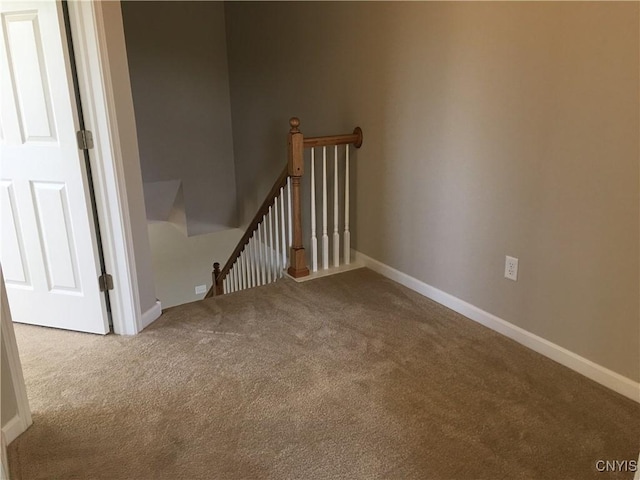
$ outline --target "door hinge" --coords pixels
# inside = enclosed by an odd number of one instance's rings
[[[92,132],[88,130],[78,130],[77,135],[78,149],[85,150],[92,149],[94,146]]]
[[[108,274],[104,274],[98,277],[99,284],[99,288],[101,292],[107,291],[109,290],[113,290],[114,287],[112,275]]]

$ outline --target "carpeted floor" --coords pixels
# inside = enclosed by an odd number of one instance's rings
[[[17,325],[16,330],[35,424],[9,447],[11,474],[13,480],[56,479],[162,480],[167,479],[595,479],[633,478],[633,473],[597,473],[595,463],[598,459],[637,460],[640,443],[640,406],[569,370],[370,271],[363,269],[300,284],[287,280],[253,290],[177,307],[166,312],[158,321],[137,337],[98,336]]]

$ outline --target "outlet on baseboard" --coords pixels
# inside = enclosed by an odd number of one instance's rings
[[[506,256],[505,263],[505,272],[504,274],[505,278],[515,281],[517,281],[518,271],[518,258],[513,257],[509,256]]]
[[[199,286],[195,286],[195,294],[206,294],[207,290],[207,286],[205,285],[197,285]]]

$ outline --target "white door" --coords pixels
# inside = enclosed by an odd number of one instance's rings
[[[0,169],[1,236],[0,255],[10,304],[14,321],[52,327],[104,334],[109,330],[104,295],[100,292],[98,279],[100,267],[83,152],[78,147],[76,136],[78,121],[61,3],[53,1],[4,1],[0,3],[2,34],[0,38],[0,119],[1,154]]]

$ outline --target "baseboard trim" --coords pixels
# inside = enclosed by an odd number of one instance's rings
[[[162,308],[161,303],[158,299],[154,305],[142,314],[140,320],[140,326],[139,331],[141,331],[152,323],[162,315]]]
[[[640,403],[640,383],[634,381],[530,332],[508,322],[498,317],[460,299],[393,268],[360,252],[356,252],[356,259],[372,270],[413,290],[463,315],[468,318],[489,328],[583,375],[592,380],[630,399]]]
[[[25,431],[27,427],[25,425],[23,420],[17,412],[2,428],[2,433],[4,436],[5,441],[7,445],[9,444]]]
[[[316,279],[349,271],[365,267],[363,263],[356,260],[351,262],[350,264],[343,264],[337,267],[331,267],[326,270],[320,269],[315,272],[311,272],[308,276],[297,278],[293,277],[286,272],[285,271],[286,276],[295,281],[301,283]]]

